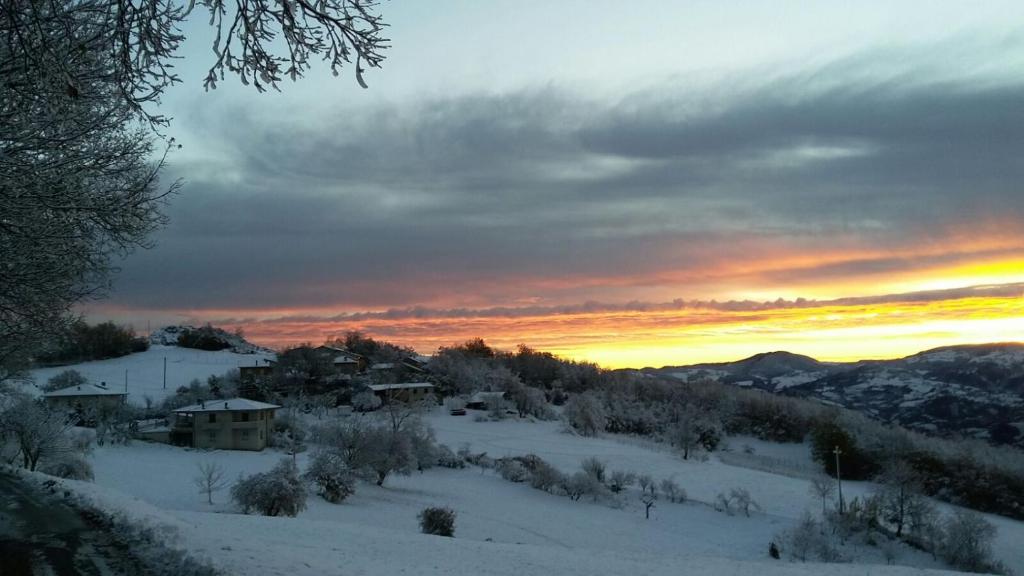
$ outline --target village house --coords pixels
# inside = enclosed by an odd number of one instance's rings
[[[239,366],[240,381],[244,382],[251,382],[269,377],[273,374],[276,361],[268,359],[257,359],[253,365],[245,366]]]
[[[391,401],[396,401],[408,403],[413,403],[425,400],[436,400],[434,395],[435,389],[433,384],[425,382],[420,382],[416,383],[378,384],[368,386],[370,390],[382,400],[385,404]]]
[[[225,400],[212,400],[174,410],[175,418],[170,434],[170,442],[177,445],[183,445],[207,449],[250,450],[257,451],[262,450],[268,445],[273,427],[274,412],[281,406],[240,398],[233,398]]]
[[[82,412],[103,407],[113,408],[125,404],[127,396],[126,392],[108,387],[105,382],[100,384],[89,383],[72,386],[58,390],[44,393],[43,397],[46,403],[53,408],[66,410],[70,412]]]
[[[338,374],[355,374],[366,370],[366,359],[362,356],[344,349],[325,345],[321,345],[314,349],[319,352],[330,355],[332,364]]]

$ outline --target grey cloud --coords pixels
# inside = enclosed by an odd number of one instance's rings
[[[694,275],[736,257],[772,257],[756,247],[758,237],[811,253],[833,249],[835,234],[856,235],[861,246],[906,251],[917,243],[939,240],[948,230],[996,221],[1011,236],[1024,229],[1024,161],[1024,84],[975,84],[867,74],[862,61],[735,89],[686,94],[664,85],[609,103],[554,89],[495,95],[469,95],[405,106],[385,105],[372,109],[344,109],[308,127],[244,110],[206,116],[202,135],[232,143],[222,179],[207,169],[197,173],[171,207],[172,225],[158,236],[158,249],[132,256],[116,286],[117,303],[168,308],[327,305],[378,307],[452,297],[499,301],[538,295],[533,281],[615,276],[624,284],[664,270]],[[780,272],[775,280],[869,274],[930,264],[927,258],[899,257]],[[543,293],[579,299],[570,285]],[[189,180],[188,165],[175,170]]]

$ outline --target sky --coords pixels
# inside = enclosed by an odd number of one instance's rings
[[[278,347],[327,339],[352,328],[426,352],[477,336],[508,350],[520,343],[610,367],[657,366],[730,360],[769,350],[787,350],[829,360],[896,357],[943,345],[1024,340],[1024,27],[1021,2],[503,2],[393,0],[380,6],[391,42],[383,68],[367,71],[368,90],[358,87],[350,69],[335,78],[322,66],[276,93],[259,94],[229,78],[207,93],[201,85],[211,61],[211,31],[201,16],[188,24],[178,69],[184,81],[167,92],[159,110],[175,119],[168,131],[182,147],[172,153],[164,182],[181,177],[185,186],[166,208],[171,223],[154,237],[156,246],[126,257],[108,298],[84,306],[87,317],[129,323],[141,332],[168,323],[205,323],[241,328],[251,341]]]

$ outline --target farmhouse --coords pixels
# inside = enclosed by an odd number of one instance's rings
[[[83,411],[91,408],[106,407],[115,407],[125,404],[127,396],[126,392],[108,387],[105,383],[97,384],[87,383],[45,393],[43,396],[47,404],[54,408],[72,411]]]
[[[273,426],[274,413],[281,406],[240,398],[208,401],[174,410],[176,417],[170,433],[170,439],[173,444],[191,446],[198,448],[240,450],[263,450],[268,444]]]
[[[386,404],[391,400],[410,403],[434,398],[434,385],[426,382],[420,382],[416,383],[378,384],[369,386],[370,390],[376,395]]]

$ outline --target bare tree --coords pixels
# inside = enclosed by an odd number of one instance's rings
[[[214,60],[205,80],[208,90],[229,73],[260,90],[278,88],[283,78],[299,79],[319,56],[335,71],[354,60],[356,80],[364,87],[363,66],[379,67],[388,44],[374,0],[198,0],[78,0],[72,1],[0,0],[0,175],[0,260],[4,265],[4,280],[0,285],[0,380],[23,375],[25,361],[44,342],[71,325],[73,304],[106,293],[114,258],[150,245],[148,235],[165,222],[161,205],[179,184],[159,186],[157,179],[173,141],[162,140],[157,132],[168,122],[155,108],[164,89],[180,80],[171,64],[184,37],[179,29],[197,4],[209,12],[209,22],[217,31],[213,44]]]
[[[212,494],[223,489],[228,485],[223,468],[215,460],[197,463],[198,472],[193,481],[198,488],[201,494],[207,494],[208,504],[213,505]]]
[[[835,492],[836,488],[836,483],[832,478],[823,474],[815,476],[812,480],[810,489],[811,493],[821,499],[822,503],[822,517],[824,518],[827,513],[827,502]]]

